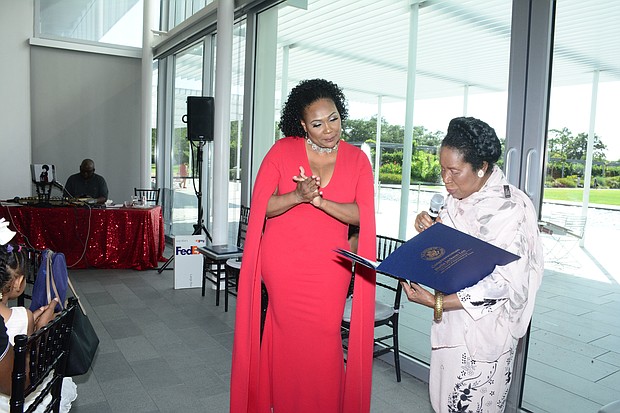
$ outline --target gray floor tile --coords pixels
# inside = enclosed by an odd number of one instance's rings
[[[124,310],[116,303],[115,303],[93,307],[94,312],[100,320],[104,320],[108,322],[114,320],[126,318],[127,316]]]
[[[70,275],[99,335],[100,346],[89,374],[74,378],[78,387],[78,398],[73,405],[72,412],[121,412],[137,413],[142,412],[210,412],[219,413],[228,412],[231,353],[233,339],[235,299],[231,299],[228,313],[223,311],[223,299],[219,307],[215,307],[214,290],[208,289],[206,296],[202,298],[200,289],[173,290],[173,271],[164,271],[161,275],[154,271],[112,270],[74,270]],[[426,384],[404,373],[402,383],[396,383],[393,367],[376,359],[374,371],[374,393],[371,412],[391,412],[426,413],[431,412]],[[423,312],[415,321],[421,330],[429,327],[428,315]],[[412,342],[413,347],[428,346],[427,342],[421,343]]]
[[[82,298],[86,298],[91,306],[101,306],[105,305],[116,304],[115,298],[107,291],[99,291],[101,292],[89,293],[83,294]]]
[[[120,378],[130,378],[136,375],[121,352],[117,351],[118,352],[111,353],[97,354],[92,366],[92,369],[99,383],[102,384],[108,381],[118,380]],[[78,389],[78,395],[79,393],[79,387]]]
[[[142,392],[145,390],[143,385],[140,381],[137,376],[133,375],[128,376],[120,378],[107,381],[101,383],[101,389],[106,396],[106,398],[115,398],[117,394],[125,393],[130,392]]]
[[[152,399],[147,391],[143,389],[135,390],[136,391],[118,393],[113,397],[108,399],[108,402],[113,412],[118,413],[151,413],[159,411],[156,404]]]
[[[134,336],[115,340],[117,346],[128,362],[151,359],[161,357],[157,350],[153,347],[147,338],[143,336]]]
[[[78,400],[77,403],[72,404],[71,413],[114,413],[107,401],[103,402],[95,402],[87,404],[80,404]]]
[[[209,411],[207,396],[208,391],[201,395],[196,393],[194,389],[190,389],[187,385],[180,385],[175,387],[165,388],[151,392],[151,396],[158,408],[162,412],[185,412],[190,413],[194,412],[199,413]],[[227,396],[228,392],[220,392],[219,395]],[[225,413],[228,410],[220,410]]]
[[[143,385],[145,389],[150,390],[179,385],[182,381],[170,366],[167,360],[161,357],[152,359],[135,361],[130,363],[130,364],[136,375]]]
[[[104,326],[111,338],[115,339],[119,339],[128,337],[132,337],[143,334],[142,333],[137,324],[133,322],[129,317],[125,317],[123,318],[119,318],[107,321],[102,321]]]

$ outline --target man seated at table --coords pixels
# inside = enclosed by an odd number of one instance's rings
[[[97,203],[105,203],[108,196],[108,189],[106,181],[101,175],[95,174],[95,165],[93,160],[89,159],[84,159],[80,166],[80,172],[72,175],[68,179],[64,188],[64,195],[71,198],[89,198],[96,199]]]

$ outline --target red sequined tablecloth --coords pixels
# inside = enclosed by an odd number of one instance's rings
[[[157,268],[160,261],[165,261],[163,254],[165,245],[163,215],[160,206],[145,209],[141,208],[114,208],[56,207],[2,206],[0,210],[0,217],[4,217],[9,223],[9,228],[18,232],[13,241],[30,245],[38,249],[48,249],[65,254],[68,268],[85,268],[90,267],[114,269],[131,268],[138,270]]]

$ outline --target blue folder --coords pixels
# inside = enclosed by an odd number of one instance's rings
[[[496,266],[503,266],[520,258],[519,256],[474,237],[440,223],[436,223],[429,228],[415,236],[399,247],[383,261],[379,263],[372,261],[346,250],[338,249],[336,252],[356,262],[375,269],[379,272],[398,278],[413,281],[447,294],[453,293],[475,284],[494,270]]]

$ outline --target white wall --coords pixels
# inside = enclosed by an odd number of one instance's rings
[[[31,46],[31,71],[32,157],[33,163],[52,163],[56,165],[57,180],[63,184],[71,174],[78,172],[80,162],[86,157],[95,160],[96,172],[106,179],[110,192],[108,197],[118,203],[131,198],[134,186],[140,186],[140,141],[141,59],[37,46]]]
[[[30,196],[35,191],[30,176],[30,163],[52,163],[56,165],[57,180],[64,184],[69,175],[78,171],[81,160],[88,157],[94,159],[97,171],[106,178],[110,192],[109,197],[118,202],[129,199],[140,182],[140,141],[141,61],[137,58],[30,45],[29,41],[33,36],[33,0],[0,0],[0,131],[0,199],[11,199],[16,196]],[[52,195],[61,195],[60,190],[54,189]]]
[[[30,180],[31,146],[30,85],[30,48],[27,40],[32,37],[33,23],[33,0],[0,0],[0,54],[1,58],[0,71],[0,200],[30,194],[32,185]]]

